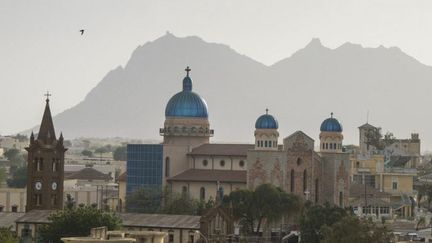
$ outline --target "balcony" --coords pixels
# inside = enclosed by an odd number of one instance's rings
[[[160,132],[159,130],[161,136],[186,136],[209,137],[213,137],[214,135],[214,130],[212,129],[201,129],[203,128],[198,129],[193,127],[191,128],[184,127],[180,129],[178,128],[171,129],[173,128],[160,128]]]
[[[387,167],[385,168],[384,169],[384,173],[388,173],[403,174],[408,174],[417,175],[417,169],[415,168],[409,168],[391,167]]]

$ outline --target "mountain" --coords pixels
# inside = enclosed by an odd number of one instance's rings
[[[253,142],[254,125],[256,118],[268,109],[279,120],[281,137],[285,137],[297,130],[303,130],[318,141],[320,123],[332,112],[344,124],[344,135],[347,142],[357,143],[357,127],[365,123],[367,110],[371,112],[371,123],[383,127],[384,131],[391,130],[397,137],[408,137],[411,131],[419,132],[426,138],[432,131],[428,123],[432,116],[426,112],[426,104],[430,104],[432,100],[430,93],[432,74],[432,68],[421,63],[394,47],[365,48],[358,44],[346,43],[333,50],[322,45],[319,39],[314,39],[301,50],[271,66],[267,66],[239,53],[225,45],[206,42],[197,37],[180,38],[168,33],[163,36],[136,49],[125,67],[118,67],[107,74],[97,86],[92,89],[81,103],[55,116],[54,120],[56,128],[63,131],[66,138],[79,137],[124,137],[154,139],[159,138],[158,129],[163,126],[165,105],[172,96],[181,90],[185,67],[189,65],[192,69],[193,90],[198,93],[206,100],[209,107],[210,122],[215,131],[214,141],[239,142]]]

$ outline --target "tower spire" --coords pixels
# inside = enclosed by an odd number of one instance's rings
[[[54,127],[50,110],[49,103],[49,96],[51,96],[52,95],[48,92],[43,96],[46,96],[46,104],[43,116],[38,135],[37,139],[42,141],[46,144],[50,144],[56,139]]]
[[[183,91],[192,91],[192,81],[190,77],[189,78],[189,73],[191,70],[189,66],[187,66],[185,70],[186,72],[186,76],[183,80]]]

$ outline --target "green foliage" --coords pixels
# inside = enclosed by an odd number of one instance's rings
[[[366,143],[369,147],[370,145],[374,146],[377,150],[383,150],[385,147],[390,145],[394,143],[396,139],[393,134],[394,133],[388,132],[387,132],[383,137],[381,128],[371,128],[366,131],[365,135],[366,139]]]
[[[127,150],[126,146],[122,146],[118,147],[114,150],[113,155],[114,160],[121,161],[126,161],[127,157]]]
[[[126,196],[126,207],[128,212],[147,213],[157,213],[161,211],[161,204],[163,196],[162,190],[158,188],[148,187],[143,187],[136,190],[131,194]]]
[[[121,219],[115,214],[103,211],[90,206],[85,206],[72,209],[67,209],[56,212],[52,214],[48,218],[52,223],[41,228],[40,233],[43,242],[61,243],[60,237],[67,237],[86,236],[90,234],[91,228],[104,226],[108,227],[108,230],[115,230],[120,228],[121,224]]]
[[[180,194],[163,191],[159,188],[147,187],[142,187],[126,197],[126,207],[128,212],[149,213],[161,213],[165,214],[188,215],[201,215],[208,209],[214,207],[215,203],[211,197],[208,201],[201,201],[189,198],[186,194]]]
[[[6,179],[6,169],[2,167],[0,167],[0,184],[4,182]]]
[[[165,201],[164,205],[161,211],[166,214],[190,215],[194,215],[197,214],[198,202],[195,200],[190,199],[186,194],[168,194]]]
[[[243,227],[242,231],[249,233],[256,233],[260,231],[261,224],[265,220],[272,222],[279,220],[284,216],[287,216],[301,208],[301,199],[295,195],[287,193],[280,189],[270,184],[262,184],[253,191],[248,189],[237,190],[230,193],[230,195],[225,197],[223,203],[225,207],[232,206],[234,219],[239,221]],[[258,225],[255,227],[255,222]]]
[[[323,237],[322,243],[344,243],[348,242],[363,243],[373,243],[392,242],[393,236],[391,232],[384,226],[378,226],[370,220],[360,219],[356,216],[352,215],[347,215],[349,216],[344,217],[339,221],[332,224],[331,226],[325,225],[322,226],[321,230]]]
[[[12,165],[18,166],[22,166],[25,165],[25,159],[24,154],[19,151],[21,150],[15,149],[9,149],[5,151],[3,155],[10,161]]]
[[[27,167],[21,167],[14,170],[13,169],[12,178],[7,180],[7,183],[9,187],[16,188],[22,188],[26,187],[27,181]]]
[[[88,157],[92,157],[93,156],[93,152],[89,150],[84,150],[80,153],[83,155]]]
[[[74,199],[71,195],[72,194],[68,194],[66,195],[65,208],[70,210],[73,209],[76,203]]]
[[[339,207],[331,206],[328,203],[323,206],[318,205],[309,207],[306,207],[305,211],[301,218],[300,223],[301,235],[302,241],[306,242],[315,243],[319,243],[323,238],[322,234],[321,229],[324,225],[331,226],[335,223],[339,221],[343,218],[348,216],[349,214],[347,211]]]
[[[11,231],[11,227],[7,228],[5,227],[0,227],[0,242],[3,243],[19,243],[19,238]]]

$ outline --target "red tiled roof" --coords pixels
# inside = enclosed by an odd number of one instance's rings
[[[247,176],[246,171],[230,170],[212,170],[194,169],[190,169],[166,180],[171,181],[180,181],[203,182],[227,182],[242,183],[246,183],[246,178]]]
[[[246,157],[248,149],[249,150],[254,149],[254,144],[204,144],[200,146],[193,149],[192,150],[188,155],[208,155],[233,156],[242,156]]]

